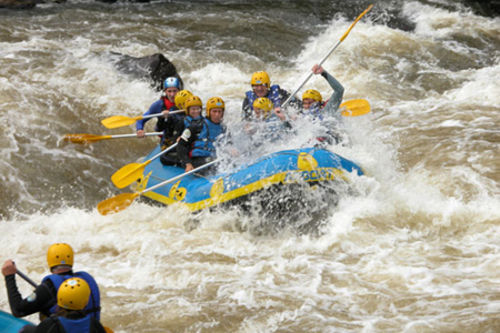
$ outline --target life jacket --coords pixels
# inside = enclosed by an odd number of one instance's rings
[[[316,102],[312,104],[309,109],[304,109],[303,112],[304,114],[309,116],[313,118],[314,119],[323,120],[324,116],[323,118],[322,110],[326,104],[326,102],[322,103],[318,102]]]
[[[192,118],[191,116],[187,115],[184,119],[184,128],[189,128],[193,122],[194,122],[198,123],[198,127],[199,126],[203,125],[202,124],[204,118],[200,115],[200,116],[196,118]],[[201,130],[201,128],[200,126],[200,130]]]
[[[214,144],[218,136],[225,132],[225,128],[223,125],[214,123],[208,119],[204,119],[201,128],[191,132],[197,133],[196,139],[192,145],[192,149],[190,152],[190,157],[206,157],[210,156],[215,155],[215,148]]]
[[[162,97],[163,104],[162,111],[167,110],[171,111],[176,110],[177,110],[177,108],[174,102],[171,102],[167,97],[163,96]]]
[[[281,102],[280,89],[279,85],[272,85],[269,90],[267,95],[263,97],[266,97],[271,100],[275,108],[281,106]],[[253,112],[253,103],[258,97],[252,90],[246,92],[246,96],[248,99],[250,108]]]
[[[54,320],[59,321],[59,322],[64,329],[65,332],[70,333],[86,333],[91,332],[92,323],[93,319],[91,316],[85,316],[84,318],[76,319],[71,319],[60,316]]]
[[[51,274],[43,278],[42,283],[49,279],[54,285],[56,292],[62,283],[66,280],[73,277],[78,277],[84,279],[88,284],[90,288],[91,292],[90,298],[88,304],[83,310],[91,316],[97,317],[96,319],[100,320],[100,295],[98,286],[93,277],[89,273],[82,271],[71,274]],[[50,313],[52,314],[56,312],[57,308],[57,301],[56,304],[49,309]]]

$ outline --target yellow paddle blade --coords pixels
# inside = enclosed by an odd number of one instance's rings
[[[359,116],[366,114],[370,112],[370,106],[368,101],[364,99],[352,99],[354,100],[349,100],[341,104],[340,107],[346,109],[341,112],[342,116],[350,117]]]
[[[142,176],[144,169],[151,161],[149,161],[142,163],[131,163],[124,166],[117,171],[112,175],[111,179],[114,185],[118,188],[123,188],[131,184]]]
[[[110,139],[112,135],[103,135],[83,134],[67,134],[64,136],[64,140],[69,141],[73,143],[87,144],[88,143],[97,141],[101,140]]]
[[[127,126],[133,124],[138,120],[142,119],[142,116],[134,117],[130,117],[118,115],[119,116],[114,116],[103,119],[101,122],[102,125],[109,129],[112,129]]]
[[[97,207],[98,210],[101,215],[106,215],[118,212],[123,210],[127,208],[140,193],[138,191],[133,193],[123,193],[100,202]]]

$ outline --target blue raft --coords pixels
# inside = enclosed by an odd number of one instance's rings
[[[0,332],[5,333],[17,333],[23,327],[29,324],[29,325],[33,325],[32,323],[23,319],[17,318],[8,313],[1,310],[0,311]]]
[[[348,181],[346,173],[356,173],[363,176],[363,170],[353,162],[327,150],[318,148],[303,148],[276,152],[262,157],[248,164],[239,167],[230,173],[223,173],[205,176],[194,174],[186,176],[177,181],[147,192],[147,189],[166,180],[184,173],[184,169],[174,166],[164,166],[158,157],[146,166],[142,176],[133,186],[136,191],[146,191],[142,195],[158,202],[168,205],[180,203],[193,212],[223,204],[240,202],[248,197],[274,185],[280,187],[300,183],[306,183],[311,185],[329,183],[336,181]],[[149,155],[145,157],[144,162],[160,152],[159,145]]]

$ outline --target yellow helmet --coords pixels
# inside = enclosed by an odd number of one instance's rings
[[[60,265],[67,265],[72,266],[74,261],[74,254],[73,250],[69,244],[63,243],[55,243],[48,248],[47,255],[47,261],[49,268]]]
[[[84,279],[80,278],[69,278],[62,283],[59,288],[57,294],[57,302],[58,306],[65,309],[74,310],[80,310],[84,309],[89,301],[89,299],[91,292],[90,288],[88,284]]]
[[[320,102],[322,101],[322,97],[319,91],[318,91],[314,89],[309,89],[304,92],[302,96],[302,100],[309,98],[315,100],[316,102]]]
[[[188,110],[189,108],[193,106],[197,106],[202,107],[202,103],[201,99],[197,96],[191,95],[193,96],[189,96],[184,103],[185,111],[186,115],[189,115]]]
[[[221,109],[225,110],[225,104],[221,97],[213,97],[209,99],[206,104],[206,114],[207,118],[210,118],[210,110],[214,108],[223,108]]]
[[[251,85],[266,85],[269,89],[270,85],[270,79],[268,73],[264,71],[261,71],[253,73],[251,80]]]
[[[257,98],[253,103],[253,108],[258,108],[264,110],[266,114],[274,108],[273,103],[268,98],[264,97],[259,97],[261,98]]]
[[[180,109],[184,109],[184,104],[188,97],[192,96],[192,94],[190,91],[186,90],[180,90],[175,96],[175,105]]]

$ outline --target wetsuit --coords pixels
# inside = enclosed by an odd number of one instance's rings
[[[78,272],[76,275],[71,271],[60,273],[61,274],[52,274],[43,279],[42,283],[36,287],[35,291],[31,295],[24,299],[22,297],[19,291],[16,283],[15,274],[5,276],[6,287],[10,306],[12,314],[16,317],[24,317],[40,311],[40,318],[44,318],[50,316],[55,310],[57,290],[59,286],[55,286],[51,278],[47,278],[52,275],[57,276],[58,275],[62,277],[69,278],[73,276],[78,276]]]
[[[153,114],[158,114],[165,110],[173,111],[178,109],[177,108],[174,103],[164,96],[158,100],[156,101],[150,106],[150,108],[142,115],[145,116]],[[162,131],[165,129],[167,120],[159,115],[158,120],[155,126],[155,131]],[[143,130],[146,122],[152,118],[146,118],[136,121],[136,130]],[[168,120],[171,116],[169,114]]]

